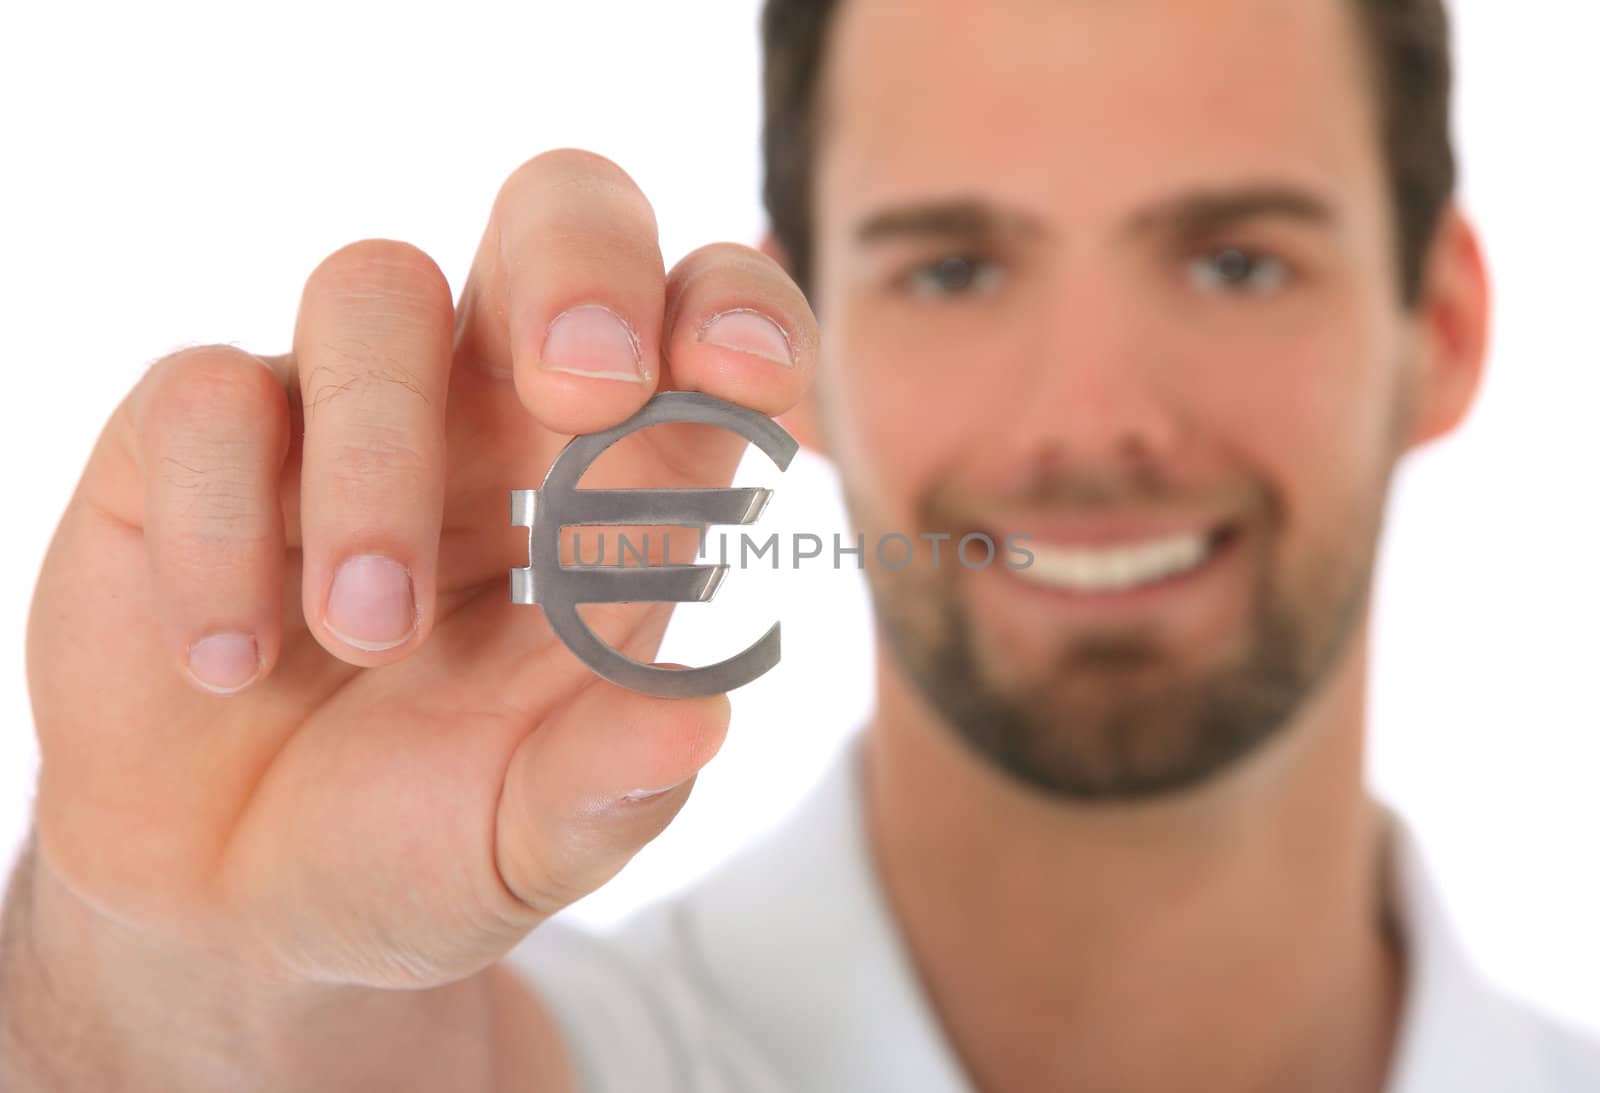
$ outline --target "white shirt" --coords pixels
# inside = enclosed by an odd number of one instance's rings
[[[863,820],[859,730],[800,806],[769,836],[745,848],[687,891],[649,906],[604,935],[554,919],[538,927],[507,958],[537,989],[558,1021],[583,1093],[889,1093],[972,1093],[975,1089],[942,1035],[871,866]],[[1443,913],[1432,881],[1403,820],[1392,811],[1389,881],[1406,946],[1407,974],[1397,1047],[1385,1093],[1600,1093],[1600,1043],[1499,993],[1471,966]]]

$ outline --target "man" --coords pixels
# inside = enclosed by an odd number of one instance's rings
[[[1485,357],[1486,279],[1474,234],[1452,202],[1444,24],[1432,0],[770,2],[766,20],[770,237],[761,249],[712,245],[663,270],[651,207],[616,164],[567,149],[532,159],[502,188],[459,305],[430,259],[404,244],[366,240],[333,254],[307,280],[291,353],[269,359],[209,346],[155,364],[108,424],[51,547],[30,616],[28,669],[43,758],[34,839],[12,882],[0,955],[0,1074],[7,1089],[592,1089],[1528,1091],[1600,1089],[1600,1049],[1490,991],[1461,960],[1404,828],[1361,787],[1368,593],[1387,486],[1399,456],[1454,427],[1470,408]],[[701,390],[785,418],[838,463],[853,518],[867,536],[1027,535],[1033,566],[870,568],[881,646],[877,711],[789,827],[607,939],[544,920],[607,879],[670,820],[726,730],[726,699],[649,699],[597,680],[505,593],[516,540],[504,504],[574,434],[616,424],[665,386]],[[631,436],[587,484],[656,487],[726,482],[741,445],[727,435],[679,425]],[[668,618],[662,605],[614,605],[589,616],[608,642],[647,660]]]

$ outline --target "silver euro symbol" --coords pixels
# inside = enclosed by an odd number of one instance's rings
[[[541,605],[555,635],[601,677],[631,690],[660,697],[693,697],[724,692],[752,681],[776,665],[780,658],[780,623],[774,623],[758,641],[725,660],[696,669],[661,667],[628,658],[599,639],[575,610],[579,603],[650,602],[707,602],[713,597],[727,570],[727,565],[667,565],[626,568],[619,565],[561,565],[560,529],[576,525],[646,525],[700,527],[713,524],[751,524],[759,518],[772,493],[764,488],[577,489],[577,482],[593,461],[618,440],[649,426],[672,423],[703,423],[738,433],[761,449],[783,471],[799,448],[795,439],[773,420],[753,410],[694,392],[666,392],[655,395],[633,417],[610,429],[573,438],[552,463],[539,490],[511,490],[511,524],[529,527],[529,567],[510,569],[511,602]]]

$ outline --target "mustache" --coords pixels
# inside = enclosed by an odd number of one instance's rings
[[[1262,480],[1243,476],[1203,487],[1178,487],[1157,471],[1139,470],[1113,476],[1045,471],[1031,476],[1020,486],[1010,491],[978,491],[957,483],[945,482],[927,492],[917,505],[918,517],[926,526],[944,529],[968,528],[1001,519],[1089,516],[1131,512],[1149,515],[1233,522],[1264,519],[1276,524],[1282,511],[1275,492]]]

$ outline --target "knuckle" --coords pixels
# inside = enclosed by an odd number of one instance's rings
[[[341,483],[358,488],[365,488],[376,482],[392,482],[398,479],[418,487],[425,480],[429,469],[427,458],[416,445],[414,439],[398,428],[372,425],[349,431],[340,439],[332,461],[332,472]]]
[[[684,779],[687,772],[698,772],[715,757],[724,742],[731,712],[731,703],[725,694],[715,694],[691,700],[660,700],[674,702],[673,708],[662,710],[650,744],[650,781],[663,785]]]
[[[211,558],[218,544],[254,545],[267,535],[261,476],[270,454],[269,440],[276,412],[287,412],[282,386],[256,358],[231,346],[196,346],[171,355],[151,367],[151,388],[140,425],[145,452],[143,474],[165,500],[161,506],[162,550],[179,559]]]
[[[675,758],[673,770],[691,769],[699,770],[716,755],[725,739],[731,713],[731,705],[725,693],[704,697],[690,709],[677,715],[682,719],[678,726],[677,746],[683,750]]]
[[[642,224],[631,230],[618,218],[609,216],[603,223],[557,218],[537,235],[540,245],[554,249],[564,260],[590,264],[591,268],[605,270],[614,282],[629,280],[636,271],[651,270],[659,277],[661,261],[659,248],[652,234]]]
[[[443,309],[447,314],[453,307],[447,279],[432,258],[418,247],[404,241],[371,237],[346,244],[322,260],[307,280],[306,295],[324,295],[343,303],[373,303],[387,311],[425,305]]]
[[[517,167],[502,186],[496,200],[497,213],[554,195],[562,199],[580,201],[587,199],[607,202],[606,219],[612,221],[631,217],[637,227],[653,236],[659,232],[653,207],[632,177],[616,162],[598,153],[578,148],[564,147],[541,152]]]
[[[380,416],[390,414],[393,394],[402,393],[429,405],[430,401],[417,364],[392,357],[374,356],[374,347],[357,335],[325,340],[317,347],[319,362],[307,371],[305,379],[305,412],[309,422],[321,410],[338,400],[342,409],[349,412],[356,423],[361,425],[369,412]]]
[[[519,165],[508,178],[505,189],[520,191],[529,187],[538,188],[570,180],[603,185],[625,185],[637,189],[631,176],[615,161],[599,153],[577,147],[559,147],[538,153]]]
[[[809,344],[814,320],[809,304],[800,288],[777,260],[759,249],[734,242],[723,241],[702,245],[679,260],[669,277],[669,284],[677,296],[684,296],[692,286],[697,294],[714,297],[727,292],[747,297],[768,311],[770,318],[785,320],[792,333]]]
[[[227,497],[226,491],[208,491],[202,503],[198,501],[175,521],[173,527],[160,537],[159,551],[176,570],[192,573],[208,572],[227,575],[243,581],[256,563],[259,547],[273,541],[259,531],[259,505]]]
[[[281,385],[259,359],[230,345],[208,345],[187,348],[160,360],[150,368],[141,432],[192,437],[197,431],[222,436],[237,435],[238,430],[262,421],[276,403],[285,401]]]
[[[754,247],[732,241],[716,241],[699,246],[680,259],[680,265],[686,269],[711,268],[731,268],[764,276],[769,276],[781,282],[789,280],[788,274],[772,257]]]

